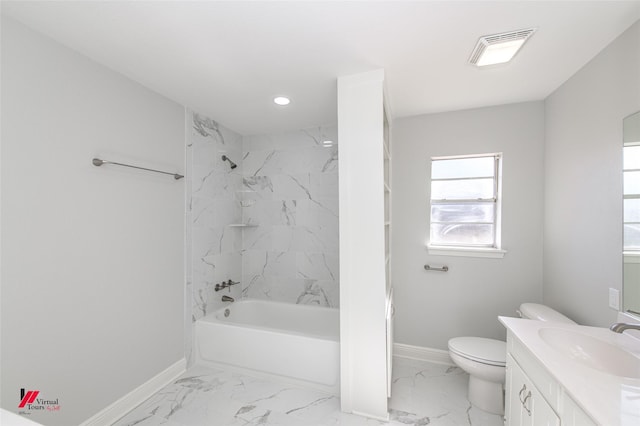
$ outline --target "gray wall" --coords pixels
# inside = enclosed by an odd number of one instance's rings
[[[607,326],[616,320],[616,312],[608,307],[608,287],[622,289],[622,119],[640,108],[640,23],[636,23],[551,95],[545,102],[546,137],[545,160],[545,182],[544,301],[579,322],[588,325]]]
[[[2,19],[2,145],[1,149],[2,267],[2,407],[17,413],[20,388],[40,391],[40,398],[59,400],[60,411],[33,413],[30,418],[47,425],[74,425],[82,422],[183,358],[184,252],[184,180],[111,166],[93,167],[90,160],[95,156],[173,171],[184,171],[184,110],[181,106],[12,21]]]
[[[393,185],[392,213],[393,221],[392,256],[392,273],[395,290],[396,316],[396,342],[446,350],[448,338],[466,335],[504,338],[504,329],[497,321],[496,315],[513,315],[522,301],[540,302],[542,298],[542,249],[544,106],[542,101],[398,119],[394,122],[392,151],[393,171],[392,179]],[[425,245],[429,237],[430,157],[438,156],[486,153],[503,152],[503,247],[507,252],[503,259],[472,258],[428,255]],[[450,268],[448,273],[428,272],[422,268],[425,263],[438,266],[444,264]]]

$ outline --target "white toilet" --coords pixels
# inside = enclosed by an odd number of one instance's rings
[[[449,355],[455,364],[469,374],[468,400],[475,406],[480,409],[491,413],[504,414],[504,393],[506,354],[506,342],[498,340],[478,337],[459,337],[448,340]],[[532,303],[523,303],[518,313],[521,317],[535,320],[555,322],[576,323],[548,306]]]

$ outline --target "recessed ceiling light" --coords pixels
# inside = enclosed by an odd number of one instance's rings
[[[524,44],[533,34],[537,29],[531,28],[481,37],[478,41],[474,50],[470,57],[469,62],[480,67],[483,66],[505,63],[510,61]]]
[[[275,104],[282,106],[288,105],[290,103],[290,99],[286,97],[278,96],[280,97],[275,97],[273,100]]]

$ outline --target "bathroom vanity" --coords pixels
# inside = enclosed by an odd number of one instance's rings
[[[498,317],[507,329],[507,351],[505,413],[505,425],[510,426],[533,425],[586,426],[636,426],[640,424],[640,340],[624,334],[617,334],[605,328],[546,322],[515,318]]]

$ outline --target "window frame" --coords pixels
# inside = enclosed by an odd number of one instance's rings
[[[625,241],[625,228],[627,224],[640,224],[640,222],[635,221],[631,221],[627,222],[624,217],[625,207],[624,202],[628,199],[640,199],[640,193],[636,193],[626,194],[624,186],[623,187],[623,253],[630,255],[640,255],[640,247],[632,247],[626,246]],[[623,147],[623,184],[624,185],[626,173],[640,172],[640,169],[637,168],[627,169],[624,168],[624,158],[625,148],[631,148],[640,146],[640,142],[626,142]]]
[[[431,157],[430,161],[429,226],[429,239],[427,245],[429,254],[474,257],[487,257],[502,258],[506,252],[501,246],[502,176],[503,153],[492,153],[461,155]],[[451,205],[465,203],[489,204],[493,206],[493,213],[492,222],[483,221],[471,222],[458,222],[460,223],[481,224],[493,225],[492,244],[431,243],[431,231],[433,223],[458,223],[453,221],[449,222],[434,221],[432,214],[434,205]],[[469,180],[488,179],[493,179],[492,188],[493,192],[492,197],[475,199],[463,198],[447,198],[433,199],[431,191],[431,186],[434,181]],[[485,158],[490,157],[494,158],[493,172],[492,176],[478,176],[458,178],[433,178],[433,165],[435,161],[468,159],[475,158]]]

